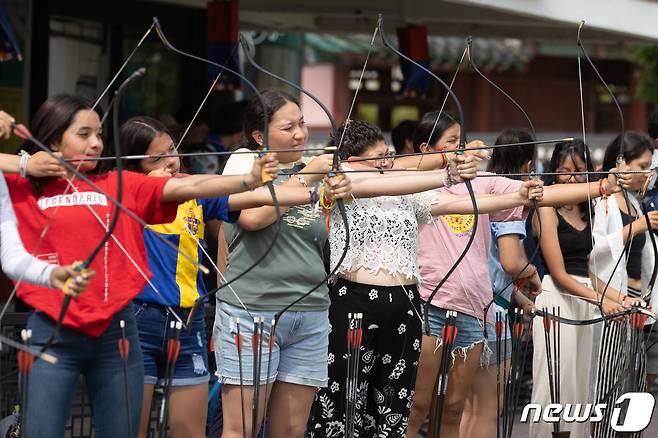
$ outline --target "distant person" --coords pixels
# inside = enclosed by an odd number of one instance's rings
[[[404,120],[397,125],[391,132],[392,141],[395,148],[396,155],[410,153],[414,153],[413,142],[413,135],[418,123],[417,121],[409,120]]]
[[[233,151],[240,147],[246,141],[243,132],[243,119],[246,106],[246,101],[233,102],[219,107],[215,113],[211,122],[211,132],[209,137],[218,150]]]
[[[245,140],[242,132],[243,116],[245,105],[245,101],[227,103],[221,106],[211,114],[207,123],[209,128],[206,135],[202,140],[184,146],[184,151],[188,153],[206,153],[235,151]],[[183,161],[186,171],[193,174],[221,174],[229,155],[199,155],[201,156],[186,157]]]

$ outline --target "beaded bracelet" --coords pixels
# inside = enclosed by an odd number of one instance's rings
[[[456,182],[452,176],[451,172],[450,172],[449,168],[446,168],[445,173],[446,171],[445,176],[444,187],[448,188],[454,185]]]

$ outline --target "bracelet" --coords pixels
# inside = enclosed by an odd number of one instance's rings
[[[307,182],[304,176],[299,174],[292,175],[297,178],[301,184],[305,187],[309,187],[308,186]]]
[[[449,188],[455,184],[456,182],[453,178],[449,169],[450,168],[446,168],[445,173],[444,187]]]
[[[30,154],[24,150],[21,150],[20,152],[19,169],[19,173],[21,177],[25,178],[27,175],[27,163],[30,157]]]

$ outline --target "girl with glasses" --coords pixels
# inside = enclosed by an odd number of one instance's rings
[[[540,236],[541,253],[547,272],[542,281],[542,292],[536,299],[536,308],[559,308],[563,317],[581,320],[593,318],[595,314],[595,303],[600,300],[600,294],[593,289],[588,264],[593,243],[590,219],[591,205],[586,201],[555,207],[539,207],[538,216],[534,218],[533,229],[535,236]],[[570,371],[561,373],[559,385],[561,402],[574,404],[579,403],[583,404],[589,401],[591,355],[593,334],[592,326],[579,326],[561,325],[561,348],[563,352],[560,361],[561,369]],[[547,171],[545,182],[548,186],[572,184],[587,181],[588,177],[584,172],[594,171],[587,145],[580,140],[556,143]],[[552,402],[550,396],[544,335],[541,318],[535,318],[533,330],[533,381],[532,402],[545,406]],[[553,426],[548,423],[531,423],[530,428],[532,436],[550,437]],[[602,303],[604,313],[611,313],[623,310],[623,305],[610,293]],[[569,423],[561,422],[560,431],[571,431],[572,436],[582,436],[588,425],[574,422]],[[602,185],[603,196],[609,194]]]

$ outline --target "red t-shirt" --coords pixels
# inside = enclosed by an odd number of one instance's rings
[[[65,180],[59,179],[47,185],[40,197],[36,196],[29,181],[16,175],[5,175],[18,223],[19,232],[26,250],[41,259],[52,263],[67,264],[84,260],[101,240],[110,224],[114,211],[114,203],[81,180],[75,180],[76,191],[71,189],[64,195],[67,185]],[[91,267],[97,272],[85,292],[72,301],[62,324],[92,336],[99,336],[108,326],[115,314],[129,303],[144,288],[146,281],[142,273],[150,278],[142,225],[121,211],[118,223],[113,233],[119,244],[111,237],[93,260]],[[168,178],[151,177],[133,172],[122,172],[123,190],[122,204],[149,224],[169,223],[175,219],[178,202],[161,203],[162,193]],[[58,318],[64,297],[62,293],[51,289],[22,282],[17,291],[17,296],[34,308],[45,313],[54,319]],[[112,172],[102,175],[88,176],[101,190],[116,198],[117,172]],[[38,247],[36,247],[43,229],[50,224]],[[94,211],[102,223],[94,215],[90,209]]]

